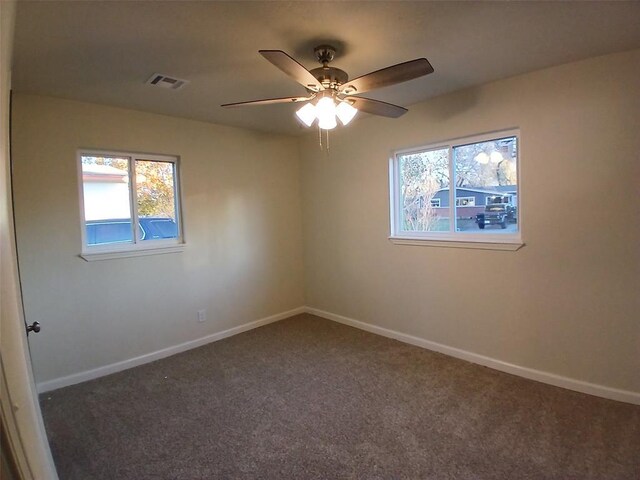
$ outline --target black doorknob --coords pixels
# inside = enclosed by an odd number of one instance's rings
[[[37,321],[32,324],[27,326],[27,333],[32,332],[36,333],[40,332],[41,328],[40,324]]]

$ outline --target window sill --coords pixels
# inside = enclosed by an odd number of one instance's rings
[[[167,254],[180,253],[184,250],[186,244],[178,244],[178,245],[155,247],[157,248],[142,248],[133,250],[113,251],[89,252],[85,252],[79,255],[83,259],[88,262],[124,258],[143,256]]]
[[[389,239],[393,244],[400,245],[425,246],[430,247],[460,248],[490,250],[516,251],[523,247],[525,244],[521,242],[501,241],[502,242],[492,241],[480,241],[458,240],[444,239],[440,240],[428,239],[408,238],[404,237],[390,236]]]

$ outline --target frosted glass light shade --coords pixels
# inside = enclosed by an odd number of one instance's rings
[[[318,119],[318,124],[321,129],[334,129],[337,125],[335,114],[336,114],[336,107],[334,102],[332,98],[328,97],[323,97],[317,102],[315,112]]]
[[[336,114],[340,120],[342,124],[346,126],[354,117],[358,111],[358,110],[351,105],[345,101],[341,101],[336,108]]]
[[[475,161],[481,164],[487,164],[489,161],[489,156],[488,154],[484,152],[481,152],[475,156]]]
[[[316,118],[316,107],[311,103],[307,103],[296,111],[296,115],[300,121],[308,127],[312,125]]]
[[[501,162],[504,158],[502,154],[500,152],[496,151],[495,151],[490,154],[490,158],[493,163],[497,163]]]
[[[334,129],[337,125],[337,118],[343,125],[347,125],[359,111],[346,101],[340,101],[337,106],[333,98],[327,95],[319,99],[315,105],[311,103],[307,103],[296,111],[296,115],[301,122],[309,128],[317,118],[319,128],[327,130]]]
[[[319,120],[318,124],[319,128],[326,130],[334,129],[337,125],[336,117],[334,116],[332,117],[327,117],[323,119]]]

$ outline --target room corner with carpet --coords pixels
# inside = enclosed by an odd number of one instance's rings
[[[26,2],[2,1],[1,157],[6,175],[2,215],[2,394],[3,451],[25,480],[367,479],[640,480],[640,226],[637,197],[640,174],[640,2],[331,2],[70,1]]]
[[[132,369],[40,395],[41,403],[60,477],[69,479],[154,478],[435,478],[467,479],[530,478],[634,478],[640,471],[639,452],[640,407],[578,393],[513,376],[307,314],[302,314]]]

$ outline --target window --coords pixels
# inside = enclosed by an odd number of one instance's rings
[[[88,151],[80,151],[79,156],[79,166],[81,191],[83,258],[88,259],[110,258],[120,256],[130,256],[131,252],[139,254],[158,253],[169,250],[173,251],[182,244],[181,225],[179,212],[178,159],[174,157],[155,155]]]
[[[462,207],[471,206],[475,206],[475,197],[457,197],[456,200],[456,206]]]
[[[518,149],[519,131],[508,131],[495,134],[475,136],[415,149],[396,152],[391,159],[390,171],[391,195],[391,240],[395,243],[401,243],[507,249],[515,250],[521,246],[521,223],[519,206]]]

